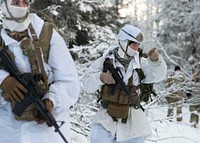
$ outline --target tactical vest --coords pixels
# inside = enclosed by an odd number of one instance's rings
[[[101,103],[103,107],[103,108],[107,109],[107,113],[112,117],[114,121],[117,121],[118,118],[122,119],[122,123],[126,123],[128,115],[129,109],[133,104],[133,103],[137,105],[136,106],[142,108],[140,109],[144,110],[140,103],[143,101],[144,102],[148,102],[150,98],[151,100],[151,95],[153,91],[153,83],[151,84],[144,84],[140,82],[145,78],[145,76],[142,70],[142,69],[135,69],[139,77],[139,82],[141,83],[137,86],[134,86],[132,83],[132,76],[129,78],[127,87],[131,93],[131,96],[127,96],[122,89],[119,88],[114,85],[110,85],[106,84],[101,87],[100,96],[101,97],[97,100],[100,101],[101,99]],[[141,56],[143,57],[147,55],[145,54],[143,54],[141,50],[139,51],[140,55],[141,58]],[[140,89],[140,94],[137,93],[136,90]]]
[[[51,23],[45,22],[43,26],[40,34],[39,37],[38,41],[41,48],[43,52],[44,58],[45,61],[48,62],[48,58],[50,46],[50,43],[53,31],[53,27]],[[30,121],[34,120],[35,116],[39,115],[39,113],[35,105],[36,104],[30,104],[25,110],[20,117],[15,115],[15,118],[18,120],[25,120]],[[37,69],[33,63],[36,57],[35,58],[35,54],[34,54],[29,53],[28,55],[28,51],[29,50],[25,51],[27,49],[23,49],[24,54],[27,54],[28,57],[32,68],[32,73],[37,72],[36,68]],[[41,83],[41,79],[36,78],[38,79],[38,81],[39,89],[36,90],[39,90],[42,94],[43,92],[43,96],[44,95],[46,91],[47,93],[48,87],[44,87],[44,85],[45,84]],[[0,42],[1,48],[5,48],[4,42],[0,35]],[[11,105],[13,109],[17,103],[16,102],[12,102]],[[25,45],[26,48],[31,45]],[[11,51],[10,54],[11,55],[12,55]],[[47,84],[46,86],[48,86]],[[34,36],[34,33],[33,34]],[[31,56],[32,55],[34,56]]]
[[[122,123],[126,123],[126,122],[128,115],[129,107],[130,107],[134,104],[136,104],[139,108],[140,106],[140,100],[138,95],[136,91],[137,89],[137,87],[132,85],[132,76],[129,80],[128,86],[127,86],[132,95],[129,96],[128,97],[120,87],[113,87],[116,85],[110,85],[106,84],[101,87],[101,92],[100,92],[102,100],[101,103],[103,107],[103,108],[107,109],[108,114],[112,117],[115,122],[117,118],[121,118],[122,119]]]

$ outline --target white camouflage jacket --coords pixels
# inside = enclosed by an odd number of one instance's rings
[[[143,71],[145,75],[145,79],[141,82],[146,83],[155,83],[165,79],[166,78],[167,68],[166,64],[161,55],[159,56],[159,60],[155,62],[154,62],[147,58],[141,58],[139,61],[139,53],[136,54],[132,59],[129,64],[127,71],[125,73],[125,70],[121,63],[115,60],[114,54],[108,55],[109,50],[107,50],[103,55],[103,56],[96,60],[89,68],[82,80],[85,90],[89,93],[95,92],[96,90],[100,89],[103,84],[100,79],[100,74],[103,70],[103,63],[106,57],[108,57],[113,60],[114,67],[119,67],[122,73],[124,78],[123,79],[126,84],[128,83],[128,80],[131,76],[133,73],[133,84],[138,86],[139,82],[139,78],[136,71],[133,70],[137,68],[142,68]],[[110,131],[113,136],[116,136],[117,141],[123,141],[142,136],[144,137],[150,135],[151,135],[151,129],[146,117],[145,113],[140,109],[137,110],[132,107],[129,109],[129,113],[128,118],[126,125],[120,122],[114,122],[112,118],[108,115],[107,110],[102,108],[96,114],[92,122],[92,124],[98,123],[102,124],[104,128],[108,131]],[[117,47],[118,46],[114,46],[109,49],[112,49]]]
[[[48,80],[51,84],[48,91],[44,97],[45,98],[50,98],[54,105],[52,113],[57,121],[64,121],[65,123],[60,129],[69,142],[70,140],[70,136],[69,111],[69,107],[73,105],[77,100],[79,96],[80,86],[76,68],[73,60],[63,39],[54,29],[50,43],[51,47],[49,55],[48,64],[44,62],[45,70],[48,76]],[[54,131],[54,127],[47,127],[46,123],[40,124],[34,121],[16,121],[11,110],[10,102],[5,101],[0,94],[0,143],[64,143],[59,134]],[[2,37],[9,49],[15,56],[15,62],[17,66],[22,73],[31,72],[30,64],[28,58],[22,52],[20,47],[20,43],[11,38],[6,34],[5,29],[2,29],[1,34]],[[36,33],[38,37],[39,37],[44,21],[35,14],[30,14],[31,22]],[[6,71],[1,69],[0,72],[0,84],[10,74]],[[0,88],[0,93],[3,91]]]

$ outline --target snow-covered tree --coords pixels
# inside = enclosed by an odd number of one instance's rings
[[[200,12],[199,8],[200,4],[200,1],[196,0],[179,0],[175,1],[169,0],[160,0],[156,2],[158,3],[159,11],[156,17],[156,21],[159,21],[160,27],[159,31],[157,36],[158,36],[160,41],[165,48],[168,54],[174,60],[183,67],[187,68],[189,65],[199,60],[200,57],[198,53],[199,53],[200,49],[200,34],[199,36],[200,28],[199,26],[200,22]],[[187,61],[189,58],[189,63]]]
[[[77,45],[81,45],[88,44],[92,39],[93,41],[97,40],[101,41],[105,39],[95,39],[96,35],[102,30],[101,28],[107,27],[115,31],[116,31],[119,24],[117,16],[118,15],[114,12],[112,7],[105,7],[100,3],[96,1],[82,0],[73,0],[57,1],[53,0],[42,2],[38,0],[36,0],[33,6],[33,8],[44,12],[51,16],[56,21],[56,25],[59,27],[60,31],[65,39],[66,41],[70,43],[70,47],[74,45],[73,44]],[[93,32],[98,30],[98,29],[101,30],[97,32]]]

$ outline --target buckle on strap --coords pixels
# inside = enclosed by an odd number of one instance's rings
[[[112,117],[113,121],[116,122],[120,122],[126,124],[127,120],[127,118],[122,118],[124,119],[120,118]]]

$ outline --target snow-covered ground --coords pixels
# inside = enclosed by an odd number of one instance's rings
[[[190,123],[190,114],[188,105],[183,105],[183,112],[182,114],[183,120],[182,122],[178,122],[177,123],[175,115],[172,119],[168,119],[170,118],[166,117],[167,111],[167,106],[164,105],[163,107],[159,106],[156,107],[156,106],[147,110],[147,115],[149,120],[151,124],[152,129],[152,133],[153,133],[151,137],[146,138],[145,143],[200,143],[200,128],[199,124],[197,124],[195,129],[194,124],[195,123]]]
[[[150,136],[145,139],[145,143],[200,143],[200,126],[198,123],[196,127],[197,128],[193,127],[193,124],[189,122],[190,118],[190,114],[188,105],[183,105],[183,110],[182,117],[183,115],[183,120],[182,122],[178,122],[177,123],[175,115],[169,122],[169,117],[166,117],[167,111],[167,105],[165,104],[162,106],[155,103],[155,105],[150,106],[149,109],[146,109],[146,113],[152,129],[152,136]],[[89,95],[89,97],[85,100],[86,99],[82,99],[89,102],[87,103],[82,103],[84,104],[76,103],[78,104],[74,106],[73,112],[77,111],[76,115],[78,116],[74,117],[73,115],[72,128],[72,136],[71,134],[72,139],[72,143],[89,143],[90,122],[97,109],[96,105],[94,105],[96,101],[96,100],[95,96],[92,102]],[[77,110],[79,109],[80,111]]]

